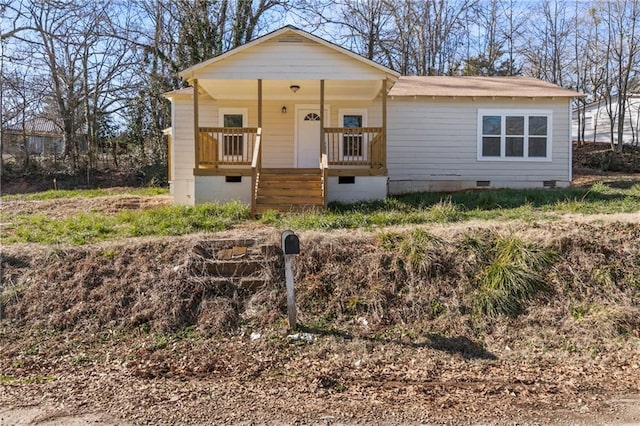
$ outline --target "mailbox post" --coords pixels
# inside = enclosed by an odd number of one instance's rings
[[[286,288],[287,290],[287,307],[289,323],[291,330],[296,330],[296,318],[295,295],[293,269],[293,257],[300,253],[299,237],[291,230],[287,230],[281,233],[281,244],[284,255]]]

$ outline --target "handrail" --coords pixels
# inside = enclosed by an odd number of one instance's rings
[[[323,203],[325,208],[327,207],[328,193],[328,155],[322,152],[320,162],[320,167],[322,175],[322,189]]]
[[[261,128],[256,128],[256,138],[253,152],[251,165],[252,175],[252,183],[251,190],[252,188],[251,205],[251,214],[253,218],[257,213],[257,196],[258,190],[259,176],[261,169]]]

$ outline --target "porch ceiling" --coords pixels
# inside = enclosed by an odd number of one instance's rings
[[[317,102],[320,97],[320,80],[262,80],[263,100],[312,101]],[[326,80],[325,85],[325,100],[372,100],[379,94],[382,86],[382,81]],[[198,81],[198,86],[214,99],[248,100],[257,99],[257,80],[213,80],[203,79]],[[301,88],[295,93],[289,88],[294,84]]]

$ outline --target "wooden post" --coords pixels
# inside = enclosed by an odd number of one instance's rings
[[[289,323],[292,330],[296,330],[296,319],[295,296],[293,265],[293,257],[300,253],[300,244],[298,236],[294,234],[292,230],[284,230],[281,235],[281,245],[284,256],[285,270],[285,275],[287,294],[287,302]]]
[[[261,128],[262,126],[262,96],[263,98],[262,91],[262,79],[258,79],[258,123],[257,127]]]
[[[385,170],[387,167],[386,161],[387,153],[386,155],[387,149],[387,84],[386,75],[385,78],[382,82],[382,128],[381,161]]]
[[[295,296],[294,280],[293,267],[293,259],[294,255],[286,254],[284,255],[285,267],[285,275],[287,294],[287,305],[288,317],[290,329],[295,331],[297,327],[296,315]]]
[[[319,114],[320,118],[320,153],[321,155],[325,153],[324,129],[325,125],[325,115],[324,117],[325,110],[324,106],[325,100],[325,80],[320,80],[320,110]]]
[[[199,155],[200,149],[199,126],[199,111],[198,104],[199,106],[198,97],[198,80],[194,78],[192,83],[193,89],[193,102],[194,134],[195,160],[195,168],[199,168]]]

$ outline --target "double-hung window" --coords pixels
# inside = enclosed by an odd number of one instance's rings
[[[362,160],[366,155],[366,142],[364,134],[362,132],[362,128],[366,126],[366,110],[352,109],[342,109],[340,112],[340,117],[344,131],[342,138],[342,158],[345,160]]]
[[[518,160],[551,161],[551,143],[552,113],[548,111],[527,111],[478,110],[478,160]]]
[[[222,153],[222,158],[228,160],[238,160],[244,157],[245,147],[246,143],[244,134],[240,129],[244,127],[247,119],[247,114],[246,109],[240,108],[227,108],[229,109],[220,108],[220,117],[221,125],[225,130],[222,139],[221,149]],[[233,129],[238,129],[237,131]]]

